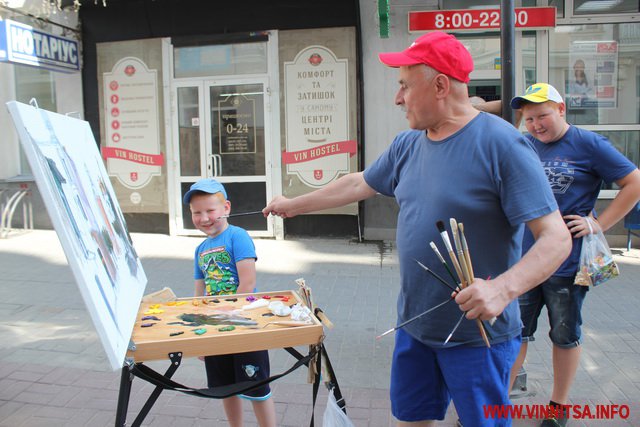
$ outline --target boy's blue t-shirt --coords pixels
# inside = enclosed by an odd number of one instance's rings
[[[432,240],[452,266],[436,225],[436,221],[443,221],[451,237],[449,219],[453,218],[462,223],[470,251],[475,276],[484,278],[499,276],[521,258],[523,223],[553,212],[557,206],[535,153],[526,139],[506,121],[486,113],[481,113],[462,129],[443,141],[430,141],[424,131],[411,130],[399,134],[390,146],[364,173],[366,183],[378,192],[395,198],[400,207],[397,228],[397,244],[400,263],[401,287],[398,299],[398,321],[402,322],[450,298],[451,290],[436,281],[414,261],[420,261],[441,276],[453,281],[430,247]],[[443,347],[443,343],[461,314],[458,304],[452,302],[406,326],[405,330],[421,342],[434,347]],[[518,304],[514,300],[505,310],[490,330],[494,342],[498,343],[520,335],[521,325]],[[465,320],[447,345],[484,345],[475,322]]]
[[[623,178],[636,169],[635,165],[622,154],[604,137],[594,132],[572,126],[559,141],[544,144],[529,134],[525,136],[531,141],[543,167],[562,215],[574,215],[587,216],[594,208],[603,182],[611,183]],[[582,239],[573,239],[572,253],[553,275],[564,277],[573,277],[578,270]],[[527,230],[524,237],[523,254],[533,245],[533,235]]]
[[[254,243],[246,231],[240,227],[229,225],[227,229],[216,237],[206,239],[195,249],[194,278],[198,280],[204,279],[205,285],[205,295],[228,295],[236,293],[239,283],[238,273],[236,263],[244,259],[251,258],[257,259]]]

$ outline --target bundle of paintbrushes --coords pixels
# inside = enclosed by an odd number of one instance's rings
[[[298,294],[303,302],[316,316],[321,322],[325,326],[330,329],[333,329],[333,324],[324,313],[321,309],[315,306],[312,299],[312,295],[310,287],[307,286],[304,278],[300,278],[295,281],[299,287]]]
[[[448,288],[454,293],[469,286],[473,282],[474,274],[469,250],[464,232],[464,227],[462,223],[458,224],[454,218],[450,218],[450,223],[456,250],[455,252],[443,221],[438,221],[436,224],[448,253],[455,271],[457,278],[440,252],[434,242],[430,242],[431,247],[451,278],[454,282],[454,285],[444,279],[432,270],[417,260],[415,260],[419,265],[439,282]],[[439,304],[389,330],[377,337],[378,339],[385,335],[397,330],[453,300],[455,295],[451,297]],[[480,319],[476,320],[481,336],[487,347],[490,347],[489,337],[483,323]],[[443,344],[447,344],[463,320],[466,313],[462,313],[460,318]]]
[[[311,288],[307,286],[304,278],[300,278],[296,280],[296,284],[299,286],[298,293],[303,303],[313,312],[323,325],[330,329],[333,328],[333,324],[326,316],[322,310],[314,305],[312,298]],[[318,352],[313,359],[308,362],[308,383],[314,383],[317,375],[319,374],[316,367],[316,358],[321,356],[320,352]],[[324,378],[330,378],[326,374]],[[310,352],[312,348],[310,345]]]

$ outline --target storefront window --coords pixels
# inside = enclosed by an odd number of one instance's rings
[[[178,78],[231,75],[260,74],[267,73],[267,42],[259,42],[257,43],[242,43],[219,45],[180,47],[174,48],[174,77]]]
[[[549,47],[549,80],[566,98],[568,120],[579,125],[638,125],[638,91],[636,87],[640,70],[640,23],[626,23],[624,24],[604,24],[561,26],[550,34]]]
[[[461,33],[456,35],[470,52],[474,60],[474,70],[500,70],[500,32],[491,32],[493,33],[472,34],[474,35]]]
[[[615,147],[638,166],[640,159],[640,23],[630,23],[610,24],[599,24],[560,26],[550,33],[549,42],[549,80],[560,92],[564,96],[567,109],[567,120],[572,124],[585,127],[609,138]]]
[[[15,73],[14,76],[16,96],[16,101],[28,104],[33,98],[40,109],[56,112],[56,96],[54,75],[53,72],[39,68],[24,66],[14,66]],[[20,175],[31,175],[31,170],[24,152],[20,144]]]
[[[556,17],[559,18],[563,18],[564,16],[564,8],[565,4],[564,0],[549,0],[549,6],[556,7]]]
[[[574,0],[573,4],[574,6],[574,15],[589,15],[621,13],[636,13],[640,11],[640,8],[638,0],[615,0],[611,1],[595,0]]]

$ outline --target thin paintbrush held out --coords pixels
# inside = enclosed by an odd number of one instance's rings
[[[463,312],[458,321],[444,342],[445,346],[447,344],[454,334],[462,322],[465,317],[466,313],[467,312]]]
[[[219,216],[217,219],[227,218],[241,216],[256,215],[260,214],[261,215],[264,213],[261,211],[253,211],[251,212],[237,213]]]
[[[429,273],[441,283],[449,289],[453,291],[454,293],[459,291],[459,288],[454,288],[454,286],[445,281],[443,278],[426,266],[419,261],[415,259],[413,260],[422,268]],[[467,312],[463,312],[460,318],[443,344],[447,344],[452,337],[455,332],[458,328],[465,316]],[[444,265],[446,266],[448,270],[448,266]],[[437,247],[435,250],[437,251]]]
[[[459,289],[455,287],[448,282],[446,281],[440,276],[432,270],[419,261],[415,259],[413,260],[422,268],[430,274],[438,281],[448,288],[454,292],[458,292],[460,290]]]
[[[452,298],[448,298],[448,299],[429,309],[411,318],[391,329],[383,333],[375,338],[378,340],[387,335],[401,328],[423,316],[426,315],[440,307],[454,300]]]
[[[442,255],[433,241],[431,241],[430,244],[431,247],[441,262],[451,278],[453,279],[459,289],[459,283]]]

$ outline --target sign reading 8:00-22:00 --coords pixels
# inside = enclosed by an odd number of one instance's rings
[[[501,9],[465,9],[459,10],[417,11],[409,12],[409,32],[416,32],[436,30],[446,31],[499,30],[501,21]],[[516,28],[525,29],[556,27],[556,7],[529,7],[527,8],[515,8],[514,22]]]

